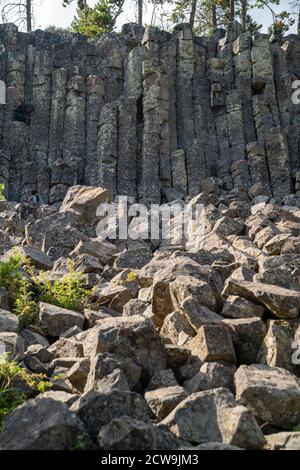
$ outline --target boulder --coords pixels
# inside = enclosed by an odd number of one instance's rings
[[[147,402],[154,415],[160,420],[164,419],[182,400],[186,398],[188,394],[184,388],[177,385],[175,386],[170,386],[149,391],[145,395],[145,399]]]
[[[116,246],[109,242],[105,240],[101,240],[97,238],[93,238],[86,241],[79,241],[79,242],[69,256],[72,258],[76,258],[80,255],[85,254],[92,256],[98,259],[100,263],[104,265],[108,263],[108,262],[113,256],[117,254],[118,250]]]
[[[223,320],[223,323],[231,329],[233,342],[236,354],[237,362],[240,364],[251,364],[257,362],[257,356],[265,335],[266,329],[265,324],[261,318],[257,317],[251,317],[253,318]]]
[[[95,447],[85,429],[83,424],[74,413],[70,412],[68,406],[60,401],[57,401],[52,398],[37,398],[27,402],[12,412],[4,421],[3,431],[0,434],[0,450],[72,450],[76,449],[78,445],[83,445],[85,449],[94,449]]]
[[[271,434],[265,436],[266,441],[265,449],[272,450],[300,450],[300,432],[277,432],[279,433]]]
[[[100,429],[97,439],[101,449],[118,451],[127,450],[135,451],[138,449],[139,451],[146,450],[174,450],[178,449],[183,445],[183,441],[179,439],[172,433],[166,429],[160,428],[151,423],[139,421],[127,416],[122,416],[122,417],[114,419],[108,424]]]
[[[277,317],[289,319],[295,318],[299,315],[300,305],[300,291],[297,291],[272,285],[245,281],[237,281],[231,278],[227,280],[224,288],[223,295],[226,299],[230,295],[237,295],[265,306],[269,310]]]
[[[11,311],[4,310],[0,308],[0,332],[10,332],[17,333],[19,330],[19,320],[18,316],[10,312]]]
[[[292,321],[280,320],[268,320],[266,333],[258,356],[259,362],[266,364],[271,367],[280,367],[288,370],[299,376],[300,372],[300,368],[299,365],[293,364],[293,352],[294,354],[293,344],[297,339],[297,329],[299,332],[299,320]]]
[[[265,442],[262,432],[250,411],[236,402],[233,396],[229,390],[221,388],[191,394],[184,400],[159,424],[171,430],[176,436],[182,439],[193,443],[218,442],[234,445],[238,447],[250,449],[257,449],[262,448]]]
[[[99,187],[85,186],[72,186],[68,191],[60,208],[60,213],[72,212],[78,216],[81,222],[93,225],[96,219],[96,213],[99,206],[104,203],[109,203],[113,200],[111,194],[105,189]]]
[[[124,372],[120,369],[115,369],[114,371],[106,375],[101,379],[97,381],[96,385],[93,389],[103,393],[108,393],[115,389],[130,392],[130,388]]]
[[[202,391],[209,390],[222,387],[227,388],[233,392],[234,390],[234,375],[236,371],[235,365],[226,363],[214,362],[207,362],[202,365],[199,372],[198,372],[191,378],[185,381],[183,385],[189,394]]]
[[[224,303],[223,308],[221,314],[223,317],[235,319],[247,318],[256,317],[262,317],[265,310],[264,306],[255,303],[236,295],[229,295]]]
[[[82,329],[83,328],[84,316],[80,313],[69,310],[50,304],[48,304],[40,301],[39,308],[39,314],[38,318],[39,326],[43,332],[46,336],[57,337],[73,326],[77,326]]]
[[[192,355],[199,357],[201,361],[206,362],[225,361],[235,363],[236,359],[234,348],[230,331],[226,326],[220,325],[203,325],[198,331],[197,335],[192,340],[188,342],[187,346],[191,351]]]
[[[106,376],[110,376],[110,380],[112,379],[114,371],[122,371],[124,374],[131,390],[139,383],[142,371],[142,367],[136,363],[133,359],[119,354],[105,353],[98,353],[92,360],[89,374],[86,386],[86,391],[93,390],[100,390],[103,386],[103,380]],[[120,381],[120,376],[116,383]]]
[[[96,437],[101,427],[107,425],[114,419],[125,415],[135,419],[147,422],[150,416],[150,410],[146,402],[141,396],[136,393],[118,390],[113,390],[108,393],[103,393],[96,391],[90,391],[84,394],[72,405],[70,409],[84,424],[87,430],[92,437]]]
[[[217,323],[222,320],[222,316],[219,315],[205,306],[200,304],[198,298],[191,296],[184,299],[181,303],[179,307],[180,313],[182,313],[196,332],[202,325],[208,324]]]
[[[166,358],[165,353],[161,339],[158,334],[152,321],[141,316],[133,316],[131,317],[119,317],[103,320],[97,328],[97,336],[94,349],[94,354],[109,352],[133,359],[136,364],[142,367],[143,375],[146,379],[151,377],[155,371],[165,369],[166,367]]]
[[[47,255],[41,250],[35,247],[26,245],[25,246],[15,247],[14,252],[15,250],[24,257],[30,261],[30,264],[39,269],[50,270],[53,266],[53,262],[49,256]]]
[[[249,366],[241,365],[235,375],[236,399],[242,404],[246,406],[262,422],[267,422],[278,427],[289,430],[300,423],[300,380],[288,371],[277,367],[273,368],[263,365],[253,365]]]
[[[11,359],[21,359],[24,353],[25,349],[25,343],[23,339],[19,334],[12,332],[0,332],[0,355],[7,353]]]

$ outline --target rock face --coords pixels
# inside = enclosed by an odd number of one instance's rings
[[[123,25],[122,34],[110,33],[95,41],[67,33],[37,31],[29,34],[22,33],[12,24],[0,25],[1,67],[0,79],[6,82],[7,97],[1,121],[0,181],[5,183],[10,200],[27,199],[33,189],[37,189],[45,202],[55,203],[62,200],[70,187],[79,184],[101,186],[116,194],[132,196],[151,202],[160,202],[161,192],[171,198],[198,194],[201,189],[212,193],[219,186],[213,179],[204,184],[205,178],[217,176],[224,190],[246,193],[250,190],[253,196],[272,195],[280,197],[299,190],[299,138],[300,132],[297,106],[291,105],[292,81],[299,76],[299,37],[291,34],[281,42],[270,43],[268,35],[244,33],[238,28],[224,39],[195,37],[187,23],[169,33],[150,26],[145,31],[136,25]],[[226,215],[215,229],[219,234],[238,234],[244,229],[239,220],[229,224]]]

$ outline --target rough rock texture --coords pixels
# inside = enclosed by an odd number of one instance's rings
[[[170,194],[171,187],[180,195],[196,195],[202,190],[213,193],[218,186],[215,182],[203,184],[206,177],[218,177],[222,189],[246,194],[283,196],[299,190],[297,176],[300,168],[299,151],[299,109],[291,103],[292,82],[299,74],[299,36],[292,35],[271,44],[267,35],[245,33],[235,24],[231,34],[222,39],[194,37],[188,24],[180,25],[171,34],[150,26],[146,30],[136,25],[124,25],[122,34],[111,33],[93,41],[70,33],[36,31],[29,34],[20,33],[13,24],[0,25],[1,61],[1,80],[5,81],[7,89],[7,104],[1,107],[0,181],[4,182],[11,200],[25,200],[33,189],[38,189],[45,202],[55,203],[62,200],[69,187],[76,184],[99,185],[116,194],[132,196],[152,202],[159,202],[162,194]],[[224,225],[226,216],[215,229],[237,234],[243,228],[239,221]],[[22,111],[22,102],[27,110]]]

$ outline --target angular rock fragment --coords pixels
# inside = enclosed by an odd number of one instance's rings
[[[69,310],[49,304],[41,302],[39,305],[39,326],[43,332],[47,336],[58,337],[68,329],[74,326],[77,326],[82,329],[83,326],[84,316],[80,313]]]
[[[239,402],[247,407],[260,421],[269,423],[275,426],[288,430],[300,423],[300,382],[298,378],[288,371],[277,367],[272,368],[262,365],[256,365],[246,366],[244,365],[239,367],[235,375],[236,397]]]
[[[193,443],[214,442],[220,442],[237,446],[242,448],[255,449],[263,447],[265,441],[262,432],[250,411],[246,408],[238,404],[229,390],[222,388],[191,394],[177,406],[160,424],[171,430],[177,437]]]
[[[27,402],[23,405],[19,407],[10,415],[5,419],[3,430],[0,435],[0,450],[74,450],[78,444],[83,443],[85,449],[94,449],[95,447],[82,422],[77,418],[75,414],[70,412],[67,405],[52,398],[37,398]]]

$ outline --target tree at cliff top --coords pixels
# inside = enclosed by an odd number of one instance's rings
[[[73,21],[71,26],[73,30],[88,37],[98,37],[105,33],[113,31],[115,27],[117,19],[122,12],[123,5],[125,0],[98,0],[94,7],[90,7],[85,0],[77,0],[77,13]],[[72,0],[64,0],[64,5],[66,6],[72,2]]]
[[[31,32],[33,27],[33,8],[35,0],[0,0],[0,10],[3,23],[9,23],[7,22],[13,23],[17,25],[20,30],[25,29],[29,32]]]
[[[280,4],[280,0],[187,0],[175,0],[173,9],[170,14],[170,20],[174,23],[188,21],[194,29],[197,34],[210,34],[220,27],[225,27],[235,19],[241,22],[244,31],[249,31],[252,33],[261,29],[262,25],[257,24],[253,19],[251,15],[252,8],[267,9],[271,14],[272,24],[272,28],[277,31],[286,32],[293,23],[293,20],[289,12],[284,11],[276,14],[271,6]],[[299,2],[299,0],[294,1]]]
[[[296,18],[297,24],[297,33],[300,34],[300,0],[292,0],[289,4],[291,8],[291,14]]]

